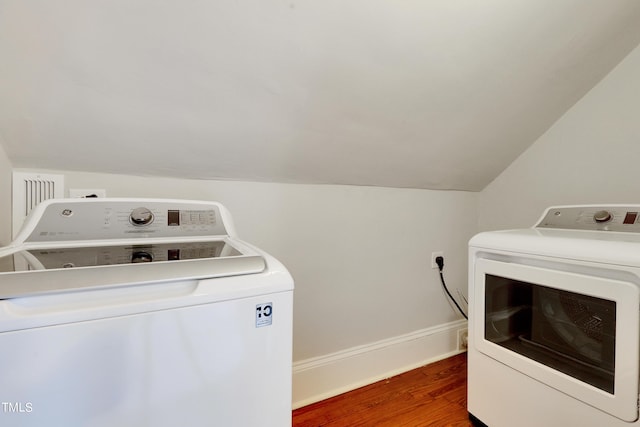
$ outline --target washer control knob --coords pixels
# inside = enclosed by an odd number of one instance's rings
[[[600,210],[595,213],[593,217],[596,223],[604,223],[609,221],[613,218],[610,212],[605,210]]]
[[[136,226],[140,226],[147,225],[153,222],[154,216],[152,212],[148,208],[140,207],[133,210],[130,215],[130,223]]]
[[[131,259],[131,263],[139,263],[152,262],[153,258],[151,254],[147,252],[141,251],[137,252],[133,252]]]

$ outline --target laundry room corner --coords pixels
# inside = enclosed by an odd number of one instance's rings
[[[0,427],[59,425],[187,427],[292,427],[371,425],[510,427],[526,412],[520,426],[611,426],[640,425],[640,340],[640,196],[640,0],[448,1],[248,1],[183,2],[62,0],[0,2],[0,349]],[[571,318],[584,315],[584,330]]]
[[[444,252],[447,283],[457,298],[466,297],[467,257],[467,241],[477,230],[477,193],[472,192],[333,185],[316,185],[194,180],[63,171],[43,171],[64,174],[67,188],[105,188],[108,197],[165,197],[219,201],[231,211],[239,236],[263,248],[284,263],[294,278],[294,401],[300,406],[459,352],[455,333],[466,324],[444,293],[437,271],[431,267],[432,252]]]

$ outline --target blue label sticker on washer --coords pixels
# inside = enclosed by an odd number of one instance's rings
[[[269,303],[258,304],[256,307],[256,328],[272,325],[273,311],[273,305],[270,301]]]

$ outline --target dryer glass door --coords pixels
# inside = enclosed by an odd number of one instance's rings
[[[480,351],[525,374],[626,421],[635,421],[638,417],[637,401],[638,391],[638,353],[639,291],[635,284],[593,275],[578,274],[518,264],[479,259],[476,263],[475,282],[474,340]]]

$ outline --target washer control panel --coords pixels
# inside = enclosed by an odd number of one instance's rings
[[[49,200],[36,208],[23,228],[28,235],[23,241],[30,242],[51,242],[60,241],[147,238],[153,237],[166,238],[205,236],[222,236],[229,235],[229,227],[224,222],[226,209],[216,202],[197,202],[174,200],[142,199],[67,199]]]
[[[599,206],[591,205],[589,206],[561,206],[548,208],[541,219],[535,227],[540,228],[571,229],[605,231],[637,232],[640,233],[640,205],[607,205]]]

